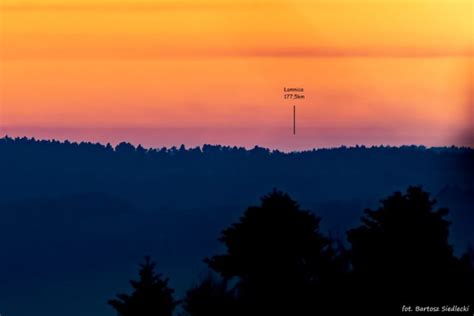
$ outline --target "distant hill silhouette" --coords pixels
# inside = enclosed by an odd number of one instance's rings
[[[451,221],[451,241],[457,253],[464,251],[470,241],[474,245],[473,223],[474,169],[474,150],[470,148],[428,148],[417,146],[391,147],[363,147],[320,149],[294,153],[283,153],[258,147],[251,149],[213,145],[187,149],[183,146],[170,148],[150,149],[123,143],[115,147],[108,145],[37,140],[24,138],[16,139],[5,137],[0,139],[0,248],[6,255],[0,261],[0,276],[0,314],[23,316],[43,313],[51,316],[68,315],[113,316],[113,311],[104,304],[113,292],[128,293],[129,289],[123,285],[124,276],[134,275],[136,264],[145,254],[149,254],[159,263],[160,271],[169,278],[178,298],[208,270],[201,260],[224,250],[216,239],[221,230],[237,220],[248,205],[255,205],[262,192],[269,192],[275,187],[287,192],[304,207],[322,218],[320,230],[333,238],[345,240],[345,231],[358,225],[362,209],[377,207],[379,198],[412,185],[420,185],[438,199],[438,206],[451,209],[447,219]],[[62,298],[51,311],[49,297]],[[83,302],[71,310],[78,296]]]

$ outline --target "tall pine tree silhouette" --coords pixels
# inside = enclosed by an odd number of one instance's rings
[[[155,272],[155,262],[151,261],[150,257],[146,255],[144,262],[140,264],[139,281],[131,280],[130,283],[134,290],[132,294],[119,294],[116,299],[109,300],[109,304],[117,311],[119,316],[171,316],[178,302],[173,297],[174,290],[168,287],[168,279],[163,279],[161,275]]]

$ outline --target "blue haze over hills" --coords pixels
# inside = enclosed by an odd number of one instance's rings
[[[21,316],[40,315],[56,316],[115,315],[105,301],[121,291],[127,291],[127,280],[135,277],[137,264],[144,255],[151,254],[158,264],[158,270],[168,276],[178,296],[206,275],[208,270],[201,260],[222,250],[217,240],[221,231],[240,216],[247,206],[257,204],[261,196],[276,188],[287,192],[304,207],[322,217],[322,229],[333,237],[344,241],[346,230],[357,225],[364,209],[377,206],[379,200],[395,191],[404,190],[410,185],[421,185],[437,199],[438,205],[450,208],[451,240],[457,253],[463,252],[474,239],[472,227],[474,223],[474,149],[453,147],[427,148],[416,146],[392,147],[363,147],[324,149],[295,153],[282,153],[257,147],[253,149],[206,145],[201,148],[146,149],[123,143],[114,148],[98,144],[5,138],[0,139],[0,247],[2,255],[0,262],[0,314]]]

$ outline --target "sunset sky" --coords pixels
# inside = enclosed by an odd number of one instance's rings
[[[263,1],[233,0],[206,1],[113,0],[0,0],[0,135],[95,141],[116,143],[123,140],[147,146],[198,145],[205,143],[216,143],[251,147],[257,145],[286,150],[357,144],[378,144],[473,145],[474,67],[474,1],[454,0],[287,0]],[[283,99],[283,87],[304,87],[306,99],[292,102]],[[297,105],[297,134],[292,135],[293,105]]]

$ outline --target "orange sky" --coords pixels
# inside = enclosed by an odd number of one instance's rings
[[[290,150],[344,144],[424,144],[428,145],[473,144],[472,140],[474,8],[470,0],[305,0],[255,1],[233,0],[208,1],[52,0],[34,1],[2,0],[0,4],[0,134],[51,138],[116,142],[126,140],[151,146],[212,143],[252,146],[256,144]],[[305,87],[307,99],[293,103],[282,100],[284,86]],[[298,134],[292,135],[292,107],[296,103]]]

